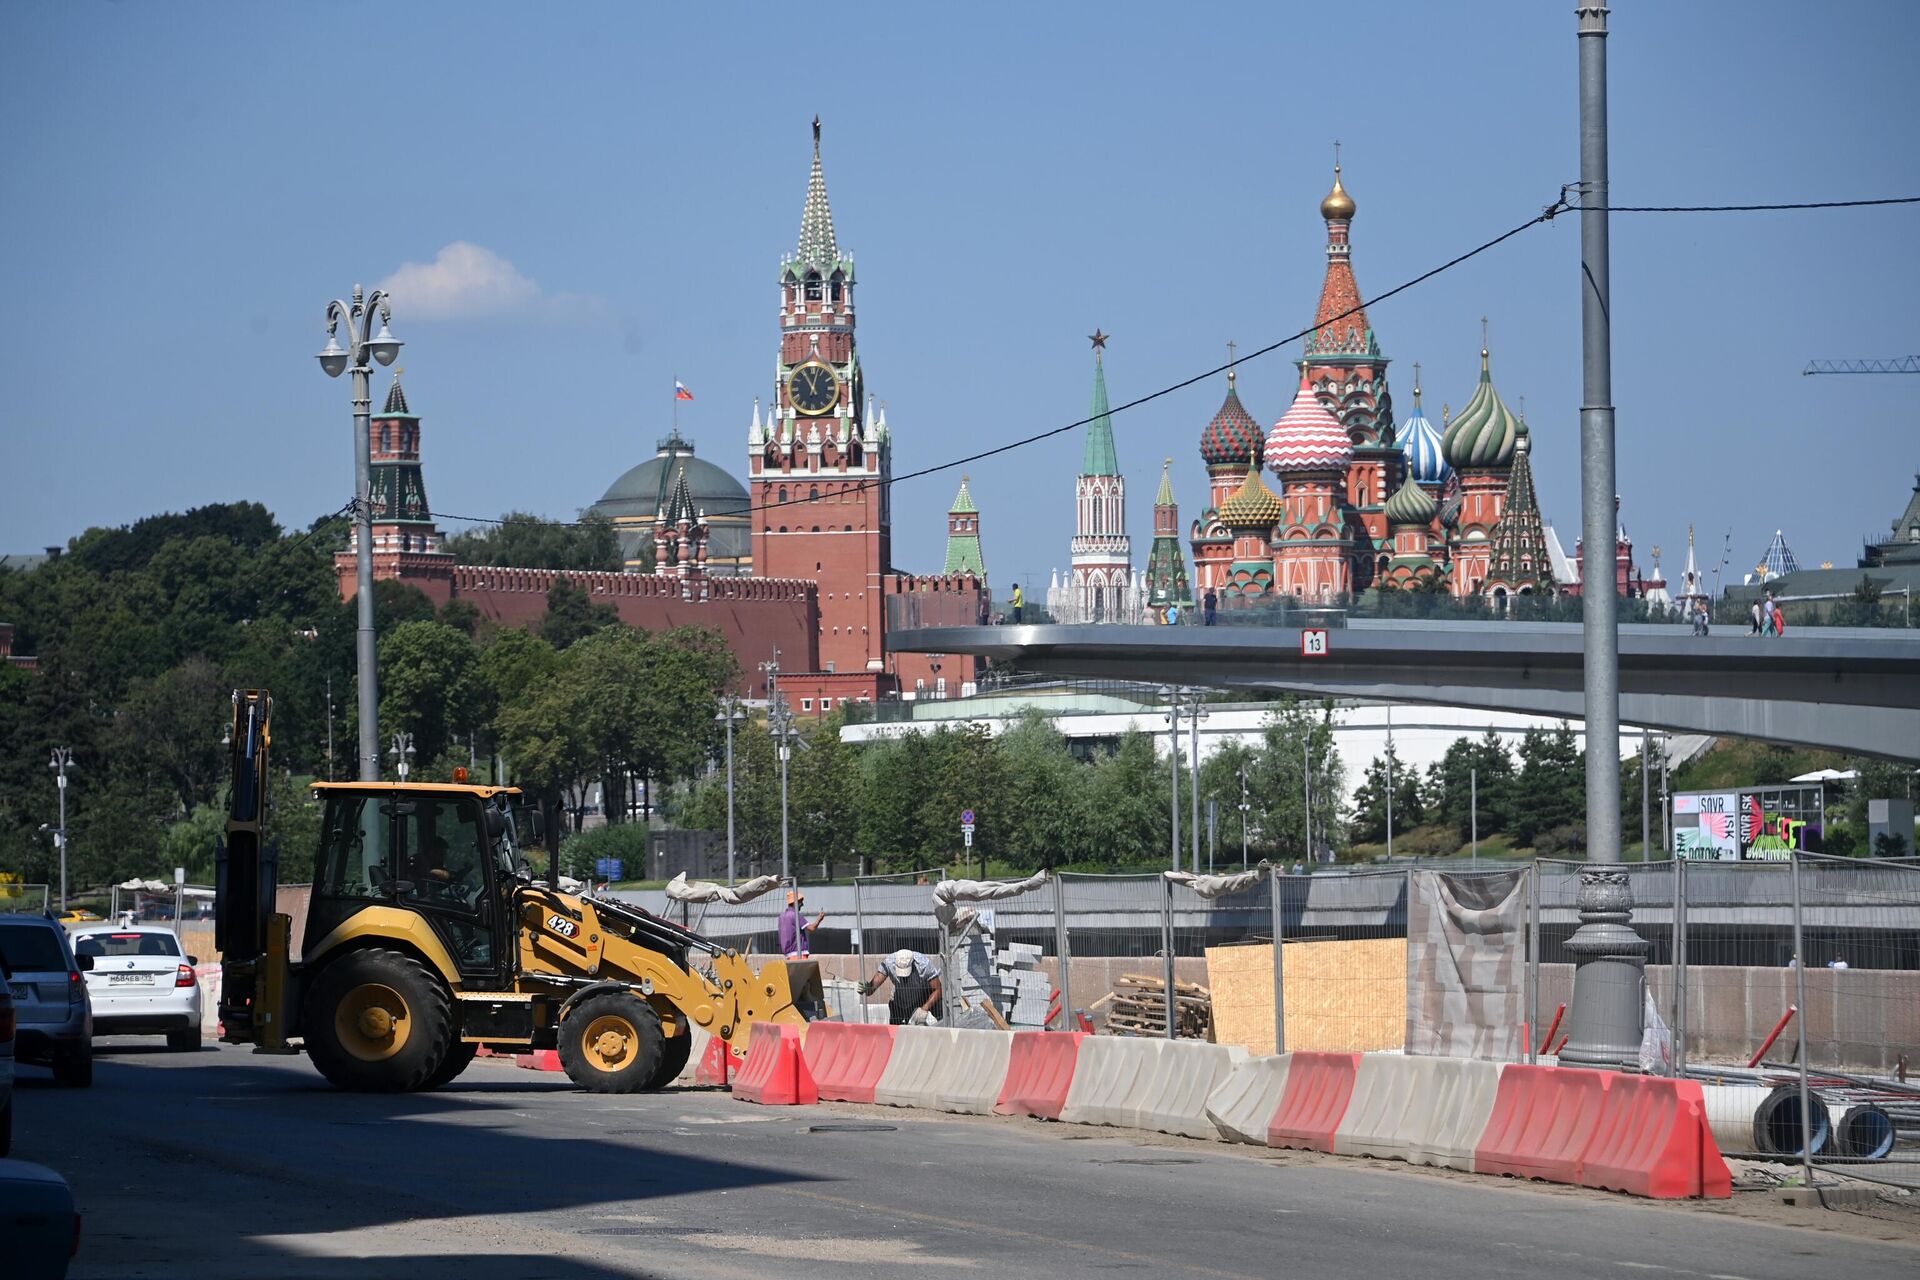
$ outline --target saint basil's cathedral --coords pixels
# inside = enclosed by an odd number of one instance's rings
[[[1083,471],[1078,483],[1072,574],[1049,593],[1050,606],[1061,620],[1135,620],[1193,604],[1211,591],[1223,605],[1281,598],[1322,605],[1378,587],[1503,600],[1511,596],[1578,594],[1582,556],[1567,557],[1541,516],[1532,475],[1528,426],[1505,402],[1494,385],[1484,331],[1478,385],[1458,415],[1443,411],[1439,429],[1426,417],[1416,364],[1411,413],[1397,425],[1383,350],[1364,310],[1351,259],[1350,233],[1356,209],[1336,163],[1333,187],[1319,207],[1327,228],[1325,277],[1292,404],[1268,431],[1243,403],[1230,365],[1225,399],[1200,435],[1209,488],[1207,506],[1188,529],[1192,574],[1178,544],[1178,513],[1165,472],[1155,507],[1155,538],[1143,581],[1134,582],[1126,565],[1124,516],[1103,498],[1123,491],[1108,415],[1104,362],[1096,349],[1094,404]],[[1632,566],[1632,545],[1622,528],[1616,550],[1616,587],[1622,594],[1666,597],[1659,569],[1644,580]]]

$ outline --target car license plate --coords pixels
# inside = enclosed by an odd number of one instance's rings
[[[23,1001],[31,998],[31,987],[26,984],[9,984],[10,993],[15,1001]]]
[[[145,974],[131,973],[109,974],[109,985],[130,984],[140,984],[144,985],[150,983],[150,976]]]

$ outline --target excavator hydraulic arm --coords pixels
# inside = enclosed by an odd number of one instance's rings
[[[523,973],[616,981],[635,987],[655,1006],[669,1035],[682,1034],[695,1026],[727,1042],[734,1057],[744,1058],[753,1022],[804,1023],[806,1002],[819,1003],[817,968],[811,970],[810,989],[795,993],[787,964],[772,961],[756,972],[746,958],[693,932],[622,902],[604,897],[567,895],[537,888],[524,891],[521,901],[521,965]]]
[[[229,736],[231,789],[225,840],[216,849],[215,941],[224,958],[220,1015],[228,1042],[258,1044],[270,1051],[283,1051],[287,1032],[286,1005],[288,920],[274,913],[277,884],[276,852],[264,839],[268,802],[272,699],[264,690],[236,690],[232,697],[233,718]]]

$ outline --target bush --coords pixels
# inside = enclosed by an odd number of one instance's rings
[[[1572,823],[1557,826],[1537,835],[1534,842],[1534,852],[1541,857],[1584,857],[1586,846],[1586,836],[1584,824]]]

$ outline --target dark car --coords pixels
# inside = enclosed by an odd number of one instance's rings
[[[65,927],[50,916],[0,915],[0,958],[10,972],[6,982],[15,1008],[17,1062],[50,1066],[58,1083],[82,1087],[92,1084],[92,1012],[83,970],[92,968],[91,958],[74,956]]]
[[[8,1156],[11,1147],[13,1124],[13,1096],[14,1050],[16,1016],[10,988],[6,982],[10,975],[2,956],[0,958],[0,1159]]]

